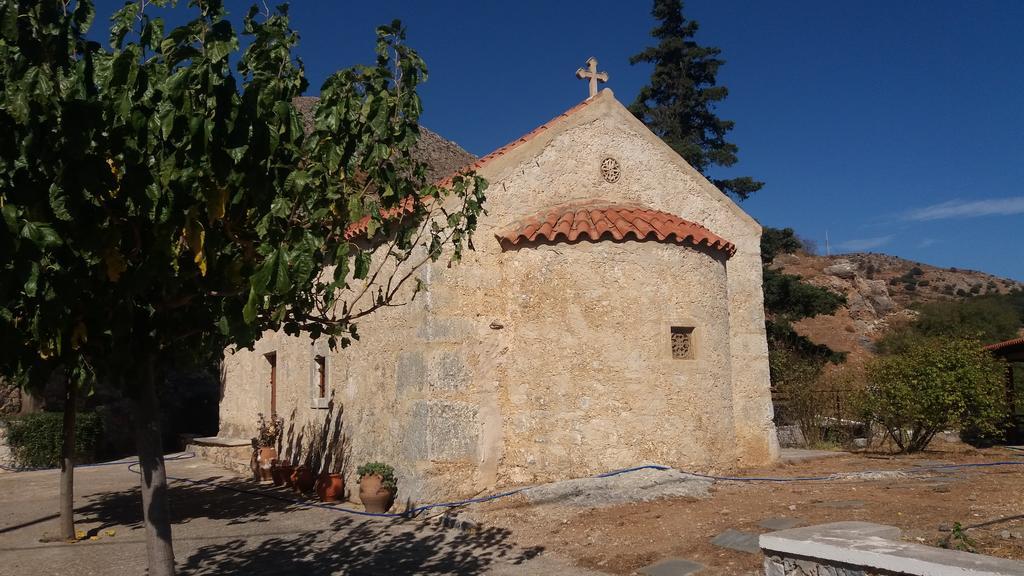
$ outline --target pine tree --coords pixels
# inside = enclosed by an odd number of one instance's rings
[[[652,14],[660,23],[651,33],[659,43],[630,58],[631,64],[646,63],[654,65],[650,83],[642,88],[629,110],[697,170],[706,175],[711,166],[733,166],[737,161],[738,146],[726,140],[726,134],[735,127],[733,121],[720,119],[715,113],[714,106],[728,96],[727,88],[716,84],[717,71],[726,62],[720,58],[721,49],[701,46],[694,39],[699,23],[684,18],[681,0],[655,0]],[[763,187],[763,183],[746,176],[727,179],[710,179],[720,190],[742,200]]]

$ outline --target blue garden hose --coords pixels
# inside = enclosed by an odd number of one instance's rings
[[[537,486],[528,486],[490,495],[457,501],[427,504],[412,508],[402,513],[375,513],[325,504],[316,503],[262,491],[240,488],[209,480],[197,480],[167,475],[167,479],[194,485],[204,485],[240,493],[264,497],[311,508],[318,508],[362,516],[386,518],[411,518],[429,510],[454,508],[491,501],[523,493]],[[836,475],[799,477],[741,477],[709,475],[679,470],[682,474],[715,481],[744,482],[768,482],[777,483],[834,481],[839,479]],[[1024,461],[997,461],[998,462],[939,465],[917,467],[911,470],[883,471],[868,471],[860,473],[874,473],[895,472],[910,473],[928,470],[944,470],[1006,466],[1024,466]],[[615,470],[592,476],[592,478],[606,478],[648,469],[662,471],[674,469],[668,466],[653,464]],[[165,458],[165,461],[177,461],[195,458],[195,453],[184,453]],[[126,464],[122,461],[79,465],[75,468],[86,468]],[[136,461],[128,464],[128,469],[137,474],[142,474],[136,467],[140,464]],[[15,472],[30,471],[26,469],[14,469],[4,466],[3,469]]]

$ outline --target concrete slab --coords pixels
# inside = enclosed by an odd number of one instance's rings
[[[690,560],[679,558],[670,558],[639,569],[637,573],[647,576],[686,576],[697,573],[705,568],[702,564]]]
[[[865,572],[883,572],[918,576],[1007,576],[1024,574],[1024,562],[1005,559],[899,541],[899,528],[864,522],[838,522],[769,533],[760,536],[760,545],[766,556],[789,557],[831,566],[839,565],[860,568]]]
[[[733,550],[754,554],[760,553],[760,548],[758,542],[758,535],[732,529],[728,529],[712,539],[711,543],[717,546]]]
[[[780,459],[784,462],[796,462],[837,457],[848,454],[848,452],[824,450],[813,450],[793,448],[785,448],[780,450]]]
[[[378,519],[350,515],[334,509],[305,507],[303,499],[286,489],[257,486],[199,458],[167,461],[168,476],[179,480],[171,480],[168,491],[175,557],[179,574],[245,574],[252,576],[287,574],[405,574],[409,573],[590,576],[598,573],[572,566],[572,562],[541,546],[525,548],[515,543],[509,530],[484,526],[470,532],[445,528],[435,520]],[[0,474],[0,564],[2,573],[29,576],[60,574],[83,576],[145,573],[146,549],[138,476],[124,464],[76,469],[76,527],[94,538],[75,543],[41,542],[41,537],[58,533],[56,506],[59,471],[46,471]]]
[[[784,530],[793,528],[805,523],[803,519],[788,517],[774,517],[762,520],[759,524],[760,527],[772,530]]]

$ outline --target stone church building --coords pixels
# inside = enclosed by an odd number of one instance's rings
[[[226,354],[219,436],[248,439],[255,433],[255,414],[277,412],[291,431],[343,409],[341,423],[348,450],[347,481],[355,494],[355,466],[374,459],[394,465],[399,479],[399,500],[430,501],[477,494],[499,486],[581,477],[644,463],[659,463],[697,472],[768,463],[777,457],[778,447],[772,420],[761,280],[760,225],[646,128],[606,88],[523,137],[479,159],[427,132],[425,138],[434,148],[425,156],[439,178],[467,164],[490,182],[474,245],[459,264],[448,267],[444,258],[418,272],[425,289],[409,306],[382,309],[359,323],[360,340],[348,348],[330,353],[325,343],[267,333],[253,349]]]

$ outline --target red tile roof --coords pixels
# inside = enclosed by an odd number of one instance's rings
[[[650,240],[709,247],[723,252],[730,256],[737,250],[734,245],[700,225],[683,219],[669,213],[637,205],[613,203],[600,200],[589,200],[564,204],[547,208],[534,215],[515,222],[496,234],[496,238],[506,248],[524,242],[543,242],[547,243],[572,242],[582,239],[587,239],[594,242],[609,239],[619,241],[631,239],[639,241]]]
[[[984,349],[991,351],[996,351],[1014,347],[1019,346],[1024,347],[1024,337],[1022,337],[985,346]]]
[[[381,218],[385,220],[394,219],[402,215],[414,212],[417,200],[417,197],[411,195],[405,197],[398,205],[390,208],[381,209],[380,214]],[[351,240],[366,233],[371,216],[367,215],[352,223],[347,227],[343,235],[346,240]]]
[[[556,117],[514,141],[503,146],[452,173],[436,182],[436,186],[443,187],[450,186],[457,175],[471,171],[477,171],[492,161],[504,155],[546,131],[557,122],[584,108],[593,101],[593,98],[588,98]],[[411,196],[405,199],[399,206],[381,211],[381,218],[386,219],[391,219],[414,211],[415,199]],[[344,232],[344,239],[349,240],[365,234],[371,217],[368,215],[349,225]]]

